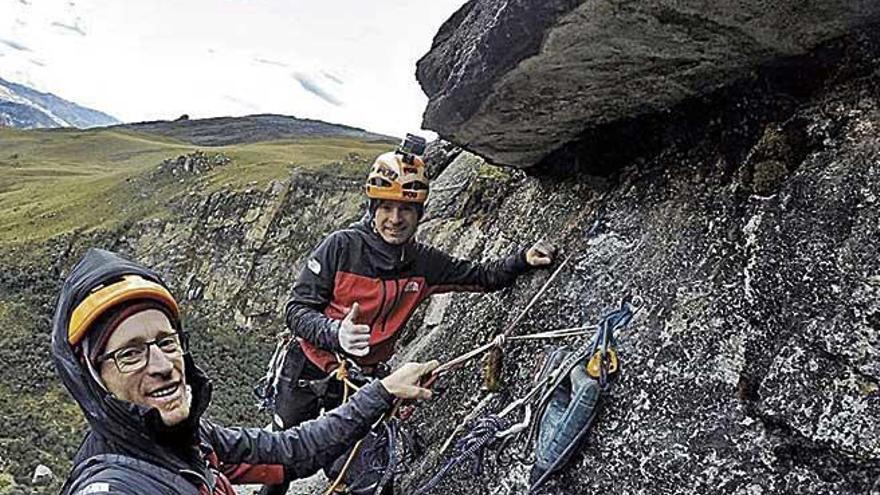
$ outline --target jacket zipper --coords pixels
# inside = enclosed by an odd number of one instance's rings
[[[386,309],[385,307],[386,297],[386,282],[391,282],[381,279],[383,292],[382,302],[380,306],[380,311],[371,323],[371,328],[376,323],[376,319],[380,319],[381,323],[380,333],[384,335],[387,322],[391,314],[397,307],[401,298],[401,291],[398,280],[395,278],[393,281],[395,285],[394,299],[390,306]],[[401,249],[400,262],[402,263],[405,258],[405,248]]]
[[[385,312],[385,318],[382,326],[383,334],[385,329],[385,325],[393,312],[398,308],[401,301],[402,301],[403,291],[400,281],[394,279],[395,289],[395,296],[393,301],[389,307],[388,311]],[[403,286],[405,289],[405,284]]]
[[[380,318],[384,310],[386,299],[386,294],[385,281],[381,279],[382,285],[382,297],[379,309],[374,316],[370,324],[371,331],[376,323]]]
[[[383,314],[381,324],[381,332],[384,336],[387,321],[394,306],[394,302],[392,300],[387,308],[383,308]],[[391,281],[383,281],[383,288],[386,282],[390,284]],[[394,295],[396,301],[396,292]],[[394,282],[396,283],[396,279]]]

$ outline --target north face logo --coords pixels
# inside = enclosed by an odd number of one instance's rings
[[[404,292],[419,292],[420,288],[419,282],[415,281],[411,281],[406,284],[404,288]]]
[[[307,262],[307,266],[315,275],[319,275],[321,271],[321,265],[316,259],[312,258]]]

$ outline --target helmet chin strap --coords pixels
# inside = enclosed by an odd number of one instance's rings
[[[89,373],[93,379],[99,386],[102,390],[109,393],[99,374],[88,357],[90,354],[90,341],[86,339],[83,343],[83,358],[86,364],[87,369]]]

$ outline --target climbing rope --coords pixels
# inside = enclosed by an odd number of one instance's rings
[[[384,487],[392,481],[393,477],[397,472],[396,467],[398,461],[396,447],[399,424],[391,418],[384,423],[388,440],[387,455],[388,459],[386,464],[383,466],[380,461],[375,461],[370,463],[372,469],[377,470],[385,469],[375,489],[374,494],[379,495]],[[369,459],[378,457],[372,451],[370,456],[365,451],[365,458]]]
[[[496,435],[504,428],[503,420],[494,414],[477,420],[470,433],[458,441],[456,445],[456,455],[448,460],[444,466],[426,483],[415,491],[415,495],[420,495],[435,487],[445,476],[447,472],[455,466],[469,459],[473,462],[472,473],[478,476],[482,471],[486,448],[496,439]]]
[[[552,377],[549,375],[542,378],[526,395],[514,401],[497,414],[491,414],[475,421],[471,431],[457,442],[455,448],[456,454],[426,483],[415,492],[417,495],[427,491],[437,485],[451,468],[468,460],[473,460],[473,474],[481,474],[486,450],[496,440],[503,440],[508,437],[515,436],[528,428],[533,416],[531,404]],[[522,422],[510,424],[505,418],[521,407],[525,408],[525,414]],[[440,455],[444,453],[452,436],[440,450]]]
[[[506,341],[512,341],[537,340],[563,338],[588,335],[595,327],[593,326],[580,326],[578,327],[574,327],[559,329],[531,334],[507,337]]]
[[[364,440],[360,440],[355,443],[340,472],[334,480],[323,493],[323,495],[329,495],[335,492],[342,482],[351,466]]]
[[[345,404],[349,399],[352,393],[360,390],[360,387],[353,383],[351,379],[352,372],[352,368],[357,368],[356,364],[336,353],[337,366],[333,372],[335,378],[343,383],[343,393],[342,404]],[[363,439],[355,443],[344,464],[338,475],[323,493],[323,495],[329,495],[335,491],[341,484],[347,474],[363,443]],[[386,414],[372,426],[375,427],[387,420],[390,416]],[[388,448],[393,451],[394,447],[393,444]],[[363,379],[363,374],[358,373]]]
[[[564,328],[531,334],[512,336],[507,336],[499,335],[489,342],[460,355],[440,365],[433,373],[435,376],[458,368],[465,363],[474,359],[496,346],[502,346],[511,341],[542,340],[575,337],[588,335],[594,331],[595,325]]]
[[[481,346],[454,358],[442,364],[433,371],[433,378],[457,368],[494,347],[501,347],[510,334],[527,313],[547,290],[575,253],[571,253],[564,259],[526,306],[511,323],[506,326],[504,330],[491,341]]]

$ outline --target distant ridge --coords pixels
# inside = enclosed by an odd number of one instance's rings
[[[119,120],[105,113],[78,105],[49,93],[40,92],[21,84],[13,83],[0,78],[0,126],[14,127],[27,129],[32,128],[44,128],[69,127],[86,128],[119,124]]]
[[[360,139],[370,141],[383,141],[396,142],[398,138],[369,132],[359,128],[338,124],[334,124],[321,121],[274,114],[260,114],[240,117],[221,117],[191,120],[184,118],[173,121],[154,121],[119,125],[114,127],[175,138],[195,145],[214,146],[252,143],[271,140],[290,138],[331,137]]]

